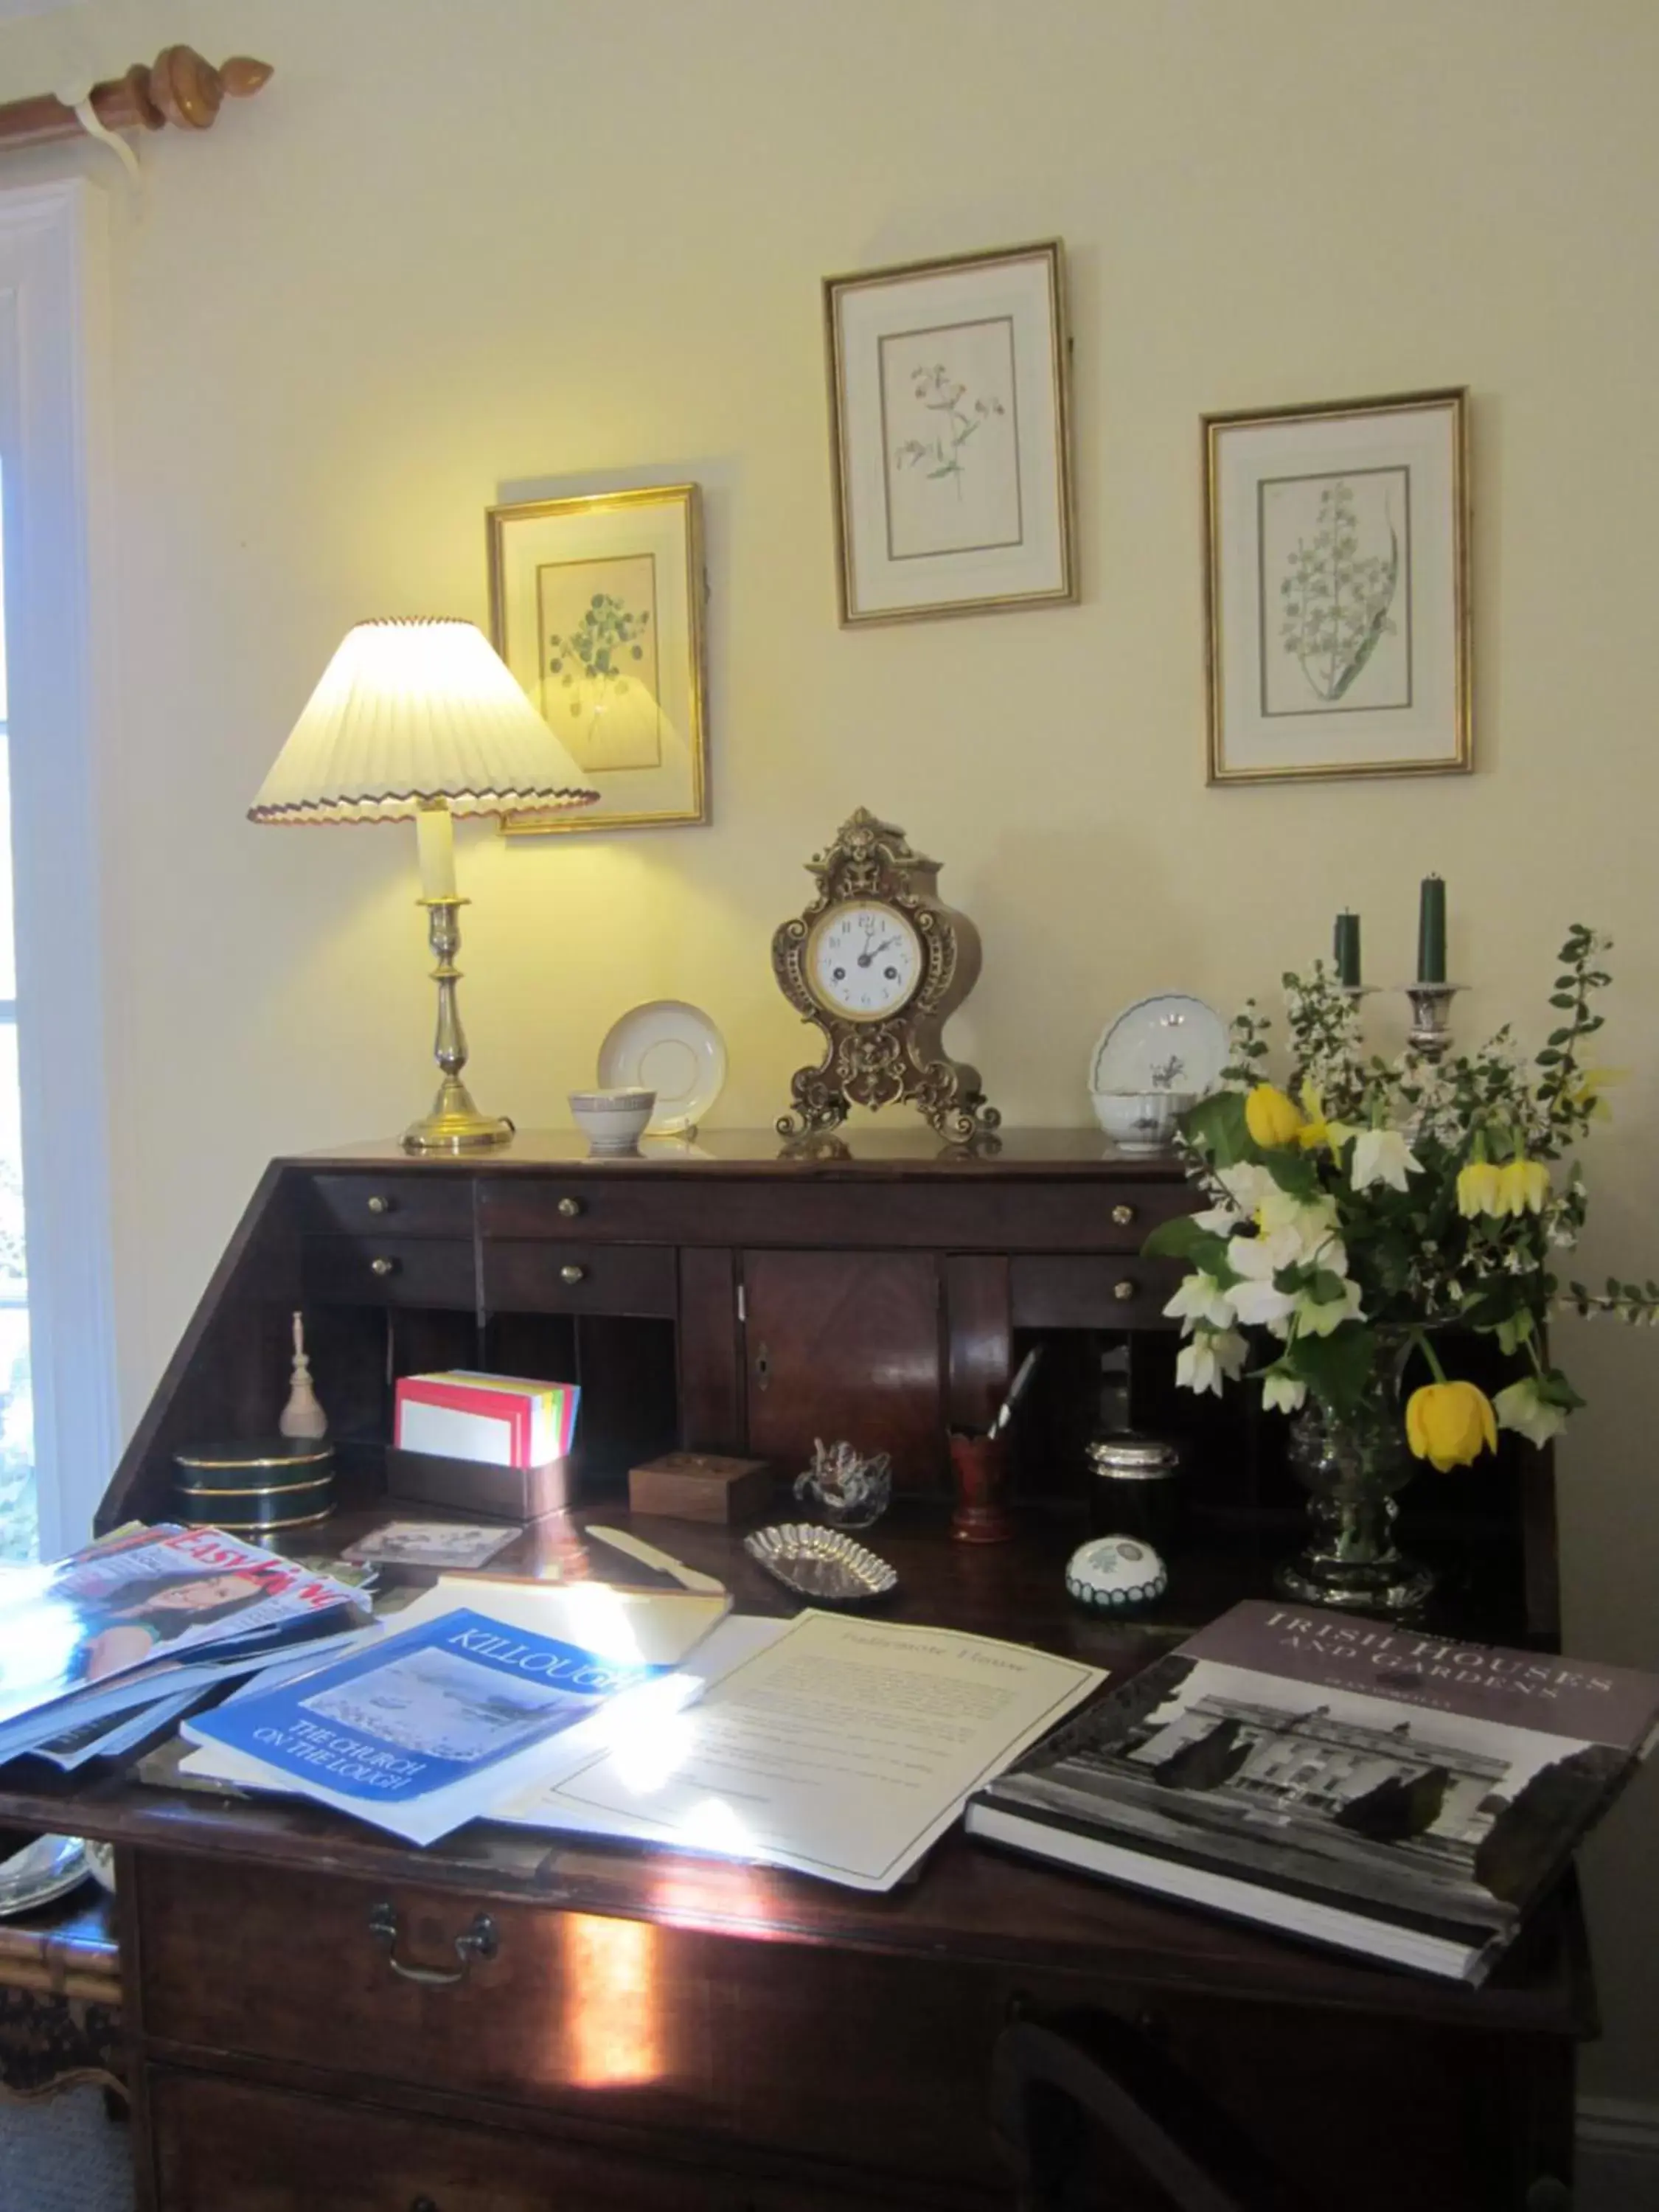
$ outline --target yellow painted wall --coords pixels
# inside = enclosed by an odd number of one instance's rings
[[[730,1040],[726,1125],[769,1121],[805,1038],[770,984],[767,939],[807,888],[800,861],[860,802],[907,825],[983,929],[986,975],[955,1035],[1012,1121],[1079,1121],[1086,1051],[1106,1015],[1149,988],[1187,987],[1225,1006],[1325,947],[1336,907],[1360,909],[1374,975],[1406,971],[1419,877],[1437,866],[1449,881],[1461,1027],[1541,1022],[1552,953],[1570,920],[1598,922],[1619,941],[1611,1055],[1632,1074],[1593,1163],[1595,1268],[1659,1273],[1655,691],[1659,12],[1648,0],[99,0],[0,33],[0,98],[119,68],[170,39],[271,58],[273,86],[204,142],[150,141],[143,199],[129,203],[106,156],[56,149],[8,161],[6,177],[106,171],[114,200],[122,708],[103,745],[123,1402],[134,1418],[267,1156],[397,1127],[423,1099],[428,1004],[407,829],[277,835],[241,812],[343,628],[368,613],[485,611],[483,509],[501,496],[692,477],[708,487],[714,824],[707,830],[514,845],[465,832],[469,1023],[480,1097],[526,1124],[555,1122],[617,1012],[669,993],[705,1005]],[[1200,413],[1463,382],[1472,386],[1479,774],[1471,778],[1212,793],[1202,784]],[[1060,234],[1071,264],[1083,605],[844,635],[835,622],[818,278],[828,272]],[[1562,1343],[1593,1401],[1563,1460],[1570,1633],[1601,1656],[1657,1663],[1659,1385],[1649,1339],[1567,1328]],[[1590,1853],[1611,2034],[1591,2078],[1611,2093],[1656,2096],[1649,1976],[1659,1798],[1650,1777]],[[1378,1041],[1398,1039],[1401,1006],[1381,1002]]]

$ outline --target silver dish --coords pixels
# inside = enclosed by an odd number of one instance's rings
[[[796,1595],[825,1605],[865,1605],[888,1595],[898,1584],[896,1569],[841,1529],[804,1524],[781,1524],[756,1531],[744,1540],[744,1548],[763,1567]]]
[[[24,1912],[66,1893],[88,1878],[88,1871],[84,1844],[80,1838],[52,1834],[40,1836],[0,1863],[0,1918]]]

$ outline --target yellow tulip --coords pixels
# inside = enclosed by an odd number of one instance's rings
[[[1429,1460],[1439,1472],[1471,1463],[1483,1449],[1497,1450],[1497,1425],[1492,1406],[1481,1390],[1466,1381],[1454,1381],[1422,1386],[1413,1394],[1406,1410],[1407,1436],[1413,1455]]]
[[[1500,1185],[1499,1205],[1495,1210],[1518,1216],[1527,1212],[1540,1212],[1550,1194],[1549,1173],[1545,1163],[1522,1158],[1505,1164],[1499,1170]]]
[[[1303,1116],[1292,1101],[1277,1087],[1266,1084],[1255,1086],[1246,1098],[1245,1115],[1248,1131],[1254,1142],[1266,1149],[1281,1147],[1293,1141],[1303,1124]]]
[[[1306,1119],[1295,1133],[1296,1141],[1306,1151],[1325,1146],[1334,1158],[1339,1154],[1341,1146],[1353,1132],[1347,1124],[1327,1119],[1319,1091],[1312,1084],[1304,1083],[1302,1088],[1302,1105]]]
[[[1502,1171],[1498,1165],[1484,1161],[1471,1161],[1459,1171],[1456,1188],[1459,1212],[1467,1219],[1483,1214],[1499,1215],[1505,1210],[1503,1197]]]

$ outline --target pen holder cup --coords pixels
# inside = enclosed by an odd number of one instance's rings
[[[952,1433],[949,1439],[956,1502],[951,1528],[951,1538],[965,1543],[990,1544],[1011,1540],[1016,1531],[1006,1505],[1007,1455],[1006,1441],[1000,1437]]]

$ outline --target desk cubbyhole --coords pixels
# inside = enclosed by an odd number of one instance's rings
[[[582,1394],[571,1468],[573,1502],[582,1505],[626,1494],[629,1468],[673,1449],[678,1441],[676,1327],[668,1320],[605,1315],[500,1312],[484,1323],[483,1366],[492,1371],[580,1384]]]

